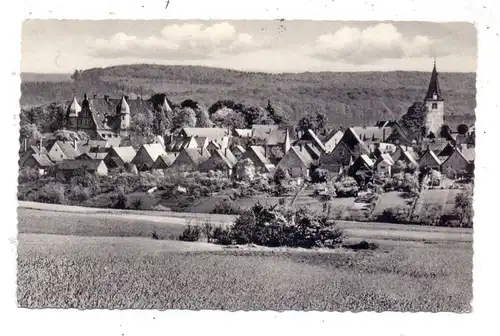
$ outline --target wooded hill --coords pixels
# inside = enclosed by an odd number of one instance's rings
[[[80,100],[85,91],[90,97],[94,94],[118,97],[124,94],[132,97],[140,95],[147,99],[153,94],[163,92],[172,102],[179,103],[187,99],[196,101],[208,108],[219,100],[230,100],[250,106],[266,107],[268,99],[276,107],[287,113],[292,121],[297,121],[303,114],[320,112],[327,116],[330,126],[370,125],[379,120],[399,119],[413,102],[422,100],[427,89],[430,72],[344,72],[293,73],[276,74],[248,72],[196,66],[171,66],[141,64],[96,68],[79,71],[75,79],[70,81],[37,80],[36,74],[25,75],[21,88],[22,95],[21,102],[22,107],[42,105],[69,100],[76,93]],[[461,123],[470,124],[474,122],[474,109],[476,105],[476,73],[440,73],[440,83],[445,103],[445,122],[454,128]]]

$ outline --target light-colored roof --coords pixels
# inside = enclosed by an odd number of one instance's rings
[[[438,156],[433,152],[435,151],[430,150],[426,153],[429,155],[435,160],[435,162],[439,164],[440,165],[442,163]]]
[[[117,155],[124,163],[128,163],[132,161],[136,154],[136,153],[135,149],[131,146],[127,146],[125,147],[113,147],[114,151]]]
[[[416,160],[410,151],[404,151],[403,149],[402,154],[402,155],[406,157],[412,164],[417,165],[418,165],[417,161]]]
[[[262,165],[269,169],[274,168],[274,166],[270,161],[265,155],[265,150],[263,146],[250,146],[247,151],[247,153],[250,152],[254,153],[255,155]]]
[[[234,129],[236,136],[243,137],[251,137],[252,135],[253,130],[251,129]]]
[[[77,155],[79,155],[78,151],[74,148],[72,143],[69,142],[57,141],[57,144],[66,157],[70,159],[74,159]]]
[[[374,163],[368,155],[364,154],[362,154],[361,156],[360,154],[360,159],[364,161],[364,163],[368,165],[370,167],[371,167],[375,164]]]
[[[41,166],[39,167],[45,167],[52,166],[53,164],[53,163],[50,159],[47,154],[43,154],[43,153],[41,154],[33,154],[31,155],[36,162]]]
[[[389,127],[364,126],[355,126],[357,127],[352,127],[352,128],[359,136],[361,140],[371,141],[374,140],[380,140],[384,141],[392,132],[392,129]]]
[[[75,159],[82,159],[80,160],[86,159],[99,160],[103,160],[109,154],[106,152],[86,152],[76,157]]]
[[[214,127],[210,128],[194,127],[186,127],[182,129],[182,130],[187,137],[193,136],[194,137],[204,137],[209,139],[210,140],[218,139],[231,134],[230,130],[225,128],[218,128]]]
[[[117,107],[117,111],[118,109],[121,114],[130,114],[130,107],[125,98],[125,96],[122,96],[122,98],[118,106]]]
[[[311,166],[314,161],[314,160],[310,154],[307,150],[301,150],[299,147],[295,146],[291,148],[292,149],[288,152],[292,151],[292,153],[296,154],[298,157],[307,168],[311,167]],[[289,153],[285,154],[286,155]]]
[[[246,151],[244,147],[240,145],[236,145],[234,148],[234,151],[239,151],[241,153],[245,153],[245,151]]]
[[[154,144],[145,144],[141,146],[146,150],[146,151],[153,161],[155,161],[158,157],[158,156],[166,153],[164,148],[162,144],[156,143],[152,143]]]
[[[167,153],[160,155],[155,162],[152,167],[153,169],[163,167],[170,167],[173,163],[174,162],[177,155],[176,153],[168,152]]]
[[[341,139],[343,135],[343,132],[339,130],[338,131],[329,135],[324,143],[327,153],[328,152],[332,151]]]
[[[73,98],[72,102],[68,108],[68,112],[69,116],[77,116],[80,111],[81,111],[81,107],[78,103],[76,97],[73,97]]]
[[[391,154],[386,153],[382,153],[379,158],[378,160],[379,164],[380,162],[384,162],[388,164],[388,165],[392,165],[395,163],[390,155]]]
[[[469,148],[465,146],[461,146],[463,147],[459,150],[467,161],[472,162],[475,160],[475,148],[473,147]]]

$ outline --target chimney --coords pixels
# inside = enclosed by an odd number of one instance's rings
[[[76,151],[77,149],[77,141],[78,140],[74,139],[74,144],[73,142],[74,148]]]
[[[200,147],[200,155],[203,155],[203,147]]]
[[[25,138],[24,141],[24,152],[28,151],[27,150],[27,138]]]
[[[42,152],[42,146],[43,148],[42,141],[43,143],[43,138],[41,138],[39,144],[39,151]]]
[[[302,153],[303,149],[303,144],[301,141],[300,146],[300,150]]]
[[[382,128],[382,134],[383,132],[382,136],[382,140],[384,143],[386,139],[385,136],[385,127]]]

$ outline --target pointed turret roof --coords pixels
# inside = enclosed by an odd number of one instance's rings
[[[167,100],[166,96],[165,96],[163,104],[163,108],[164,112],[172,112],[172,109],[169,104]]]
[[[77,116],[80,111],[81,111],[81,107],[78,103],[75,95],[72,102],[68,108],[68,115],[73,116]]]
[[[430,80],[428,90],[425,99],[424,98],[425,101],[430,100],[443,100],[442,95],[441,97],[441,92],[438,79],[438,73],[436,69],[436,62],[434,62],[434,65]],[[433,97],[436,96],[436,98]]]
[[[122,98],[120,102],[117,107],[118,112],[122,114],[130,114],[130,109],[129,105],[126,100],[125,96],[122,96]]]

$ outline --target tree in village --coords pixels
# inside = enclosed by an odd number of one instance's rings
[[[251,159],[247,158],[246,158],[236,165],[236,173],[240,180],[246,181],[250,181],[254,179],[256,173],[255,168],[255,166]]]
[[[77,133],[77,132],[72,131],[68,130],[58,130],[54,132],[54,136],[56,140],[61,141],[72,141],[76,140],[79,141],[80,139]]]
[[[207,109],[203,108],[199,108],[195,110],[196,116],[196,126],[199,127],[212,127],[213,125],[212,121],[210,119],[209,114]]]
[[[303,133],[310,129],[314,131],[317,134],[321,134],[325,132],[327,121],[327,116],[319,112],[315,114],[307,114],[301,118],[298,122],[297,126],[297,130],[301,131]]]
[[[211,120],[215,126],[219,127],[236,128],[245,128],[246,124],[245,120],[242,114],[232,109],[227,107],[223,107],[211,115]]]
[[[466,133],[469,131],[469,127],[465,124],[460,124],[457,128],[457,132],[462,135],[468,134]]]
[[[153,126],[155,119],[154,113],[148,109],[139,114],[135,115],[135,117],[131,121],[131,130],[138,135],[143,136],[149,136],[153,134]]]
[[[178,110],[174,112],[173,125],[174,128],[193,127],[195,127],[197,121],[196,117],[196,113],[192,108],[188,107],[183,107],[185,108],[176,109]]]
[[[274,124],[274,122],[268,115],[267,110],[259,106],[249,106],[251,107],[246,107],[243,111],[243,115],[248,128],[255,124],[266,124],[264,125]]]
[[[425,116],[428,111],[427,107],[424,103],[420,102],[414,102],[408,109],[406,113],[402,116],[401,120],[402,126],[409,130],[412,133],[417,134],[423,131],[424,123]]]
[[[455,201],[455,213],[459,221],[461,227],[473,227],[473,195],[472,188],[467,188],[456,196]]]
[[[442,125],[440,132],[440,137],[444,138],[448,138],[451,134],[451,129],[448,125],[444,124],[446,125]]]
[[[265,109],[266,109],[267,112],[270,119],[272,119],[274,123],[280,125],[287,124],[291,121],[289,121],[288,116],[283,109],[278,106],[272,105],[270,100],[268,100],[268,103]]]
[[[20,138],[22,142],[25,138],[29,141],[37,141],[42,138],[42,135],[36,124],[25,124],[20,127]]]

